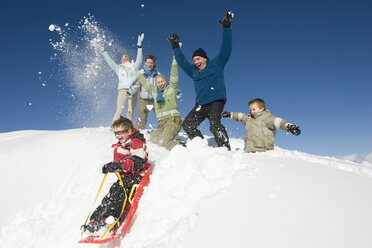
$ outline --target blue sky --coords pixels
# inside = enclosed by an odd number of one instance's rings
[[[75,83],[64,69],[66,65],[51,60],[55,51],[50,43],[58,40],[58,35],[47,28],[51,23],[62,27],[67,23],[76,28],[81,20],[90,13],[114,38],[114,43],[134,57],[135,53],[133,46],[139,33],[145,33],[144,54],[154,54],[157,58],[157,66],[163,74],[169,75],[172,51],[166,39],[168,35],[175,32],[180,35],[184,53],[191,60],[192,51],[202,46],[210,58],[217,55],[221,42],[221,27],[217,21],[222,18],[224,12],[232,10],[236,16],[233,21],[233,51],[225,70],[225,78],[228,100],[225,111],[248,112],[247,101],[259,97],[265,100],[268,108],[274,115],[299,125],[303,132],[298,138],[278,130],[276,144],[284,149],[293,149],[314,154],[325,155],[368,154],[372,149],[371,115],[372,101],[372,1],[351,0],[347,1],[274,1],[223,1],[219,0],[157,1],[94,1],[52,1],[2,1],[0,5],[1,54],[0,67],[2,77],[0,85],[0,132],[35,129],[40,130],[58,130],[88,126],[108,126],[115,111],[116,85],[115,76],[107,68],[107,81],[111,82],[110,89],[105,88],[112,108],[105,110],[105,114],[97,116],[95,122],[87,123],[84,118],[89,112],[72,115],[77,103],[70,98],[75,89],[67,86]],[[179,104],[182,117],[186,116],[194,105],[195,95],[192,80],[180,68],[180,88],[183,94]],[[229,120],[222,120],[231,137],[244,137],[243,124]],[[110,51],[112,56],[118,62],[122,51],[118,49]],[[211,135],[208,123],[203,123],[201,130],[207,135]],[[150,124],[157,125],[154,115],[150,113]],[[69,35],[80,40],[79,34],[70,31]]]

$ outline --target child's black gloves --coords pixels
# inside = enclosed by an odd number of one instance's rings
[[[231,116],[231,112],[224,111],[222,114],[222,117],[225,118],[230,118]]]
[[[179,36],[175,33],[173,34],[172,34],[166,39],[171,43],[172,49],[180,48],[178,47],[180,47],[180,41]]]
[[[121,167],[120,163],[116,162],[110,162],[106,164],[102,167],[102,173],[105,174],[109,172],[112,172],[121,171]]]
[[[224,15],[224,16],[223,20],[220,20],[219,23],[222,24],[223,27],[225,28],[229,28],[231,25],[232,20],[234,16],[234,15],[230,10],[228,13],[227,11]]]
[[[292,133],[292,134],[297,136],[301,134],[301,129],[300,131],[299,126],[291,124],[290,123],[287,127],[287,130]]]

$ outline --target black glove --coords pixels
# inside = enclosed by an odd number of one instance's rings
[[[177,96],[176,94],[177,99],[181,98],[182,94],[183,93],[179,90],[177,90]]]
[[[132,94],[129,89],[126,93],[126,96],[131,99],[132,98]]]
[[[287,127],[287,130],[293,134],[294,135],[299,136],[297,135],[301,134],[301,129],[300,131],[299,126],[291,124],[290,123]]]
[[[223,27],[225,28],[229,28],[231,25],[232,20],[234,16],[234,15],[230,10],[228,13],[227,11],[224,15],[224,16],[223,20],[220,20],[219,23],[222,24]]]
[[[172,49],[175,49],[180,47],[179,41],[180,43],[179,36],[175,33],[173,34],[171,34],[167,39],[171,44],[172,45]]]
[[[121,167],[120,163],[116,162],[110,162],[106,164],[102,167],[102,173],[105,174],[109,172],[112,172],[121,171]]]
[[[224,111],[222,114],[222,117],[225,118],[230,118],[231,116],[231,112]]]

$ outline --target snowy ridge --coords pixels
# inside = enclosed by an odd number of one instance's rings
[[[348,160],[364,164],[372,164],[372,152],[368,154],[353,154],[340,157],[341,159]]]
[[[372,166],[368,163],[361,164],[330,157],[323,157],[277,148],[271,152],[251,154],[243,153],[244,141],[239,139],[231,139],[232,152],[214,147],[213,138],[189,140],[187,149],[178,145],[170,152],[148,142],[149,160],[155,165],[150,185],[145,191],[132,226],[121,247],[226,247],[227,240],[232,247],[272,247],[269,241],[261,242],[267,235],[276,243],[276,247],[349,247],[351,240],[356,240],[353,247],[369,247],[372,227],[367,221],[359,221],[371,217],[368,211],[372,206],[372,201],[369,196],[372,190]],[[59,131],[22,131],[0,134],[0,162],[7,173],[0,174],[1,194],[6,201],[1,205],[0,226],[0,247],[97,247],[97,245],[76,244],[80,237],[79,226],[83,224],[102,179],[101,166],[112,159],[111,145],[116,140],[108,128],[99,127]],[[214,239],[218,243],[211,245],[211,240],[202,241],[222,228],[221,221],[226,215],[238,229],[230,228]],[[294,239],[284,234],[296,232],[298,219],[302,220],[302,227],[309,237]],[[333,229],[328,226],[344,217],[341,213],[333,216],[342,207],[351,216],[344,225],[338,224]],[[230,241],[240,230],[252,234],[251,240],[246,240],[244,235],[235,245]],[[107,192],[110,184],[117,179],[112,174],[104,186],[102,196]],[[232,207],[231,202],[238,202],[237,207],[245,207],[237,211],[225,211]],[[320,218],[330,220],[321,225],[312,221]],[[276,226],[288,231],[276,238],[278,231]],[[285,220],[281,221],[282,212],[289,211]],[[269,213],[273,218],[257,217]],[[343,242],[344,246],[334,246],[337,234],[337,244]],[[312,210],[304,211],[309,204]],[[144,135],[149,138],[149,130]],[[239,198],[232,201],[235,194]],[[256,228],[262,224],[265,228]]]
[[[342,158],[338,158],[325,156],[318,156],[300,152],[296,151],[290,151],[286,150],[276,147],[275,150],[279,153],[269,152],[269,156],[275,157],[288,158],[293,158],[302,159],[316,163],[323,167],[335,169],[350,172],[359,175],[368,177],[372,177],[372,164],[365,161],[363,162],[357,162],[350,160]]]

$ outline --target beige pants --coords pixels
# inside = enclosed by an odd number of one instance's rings
[[[179,132],[180,132],[182,123],[181,119],[177,116],[178,117],[171,117],[165,120],[160,121],[159,125],[152,135],[149,141],[160,146],[164,147],[169,150],[170,150],[176,145],[180,144],[180,140],[174,140],[174,139]]]
[[[137,120],[135,124],[135,128],[138,129],[145,129],[146,127],[148,114],[149,110],[147,106],[148,105],[153,105],[154,103],[154,101],[140,98],[139,103],[138,112],[138,116]],[[151,109],[154,110],[154,109],[155,108]]]
[[[118,119],[119,119],[120,115],[122,115],[124,108],[127,102],[128,102],[128,109],[126,117],[127,118],[131,120],[133,119],[133,116],[134,112],[137,102],[137,93],[133,95],[132,94],[132,98],[127,97],[127,93],[128,89],[120,89],[118,93],[117,102],[117,109],[112,122],[113,122]]]

